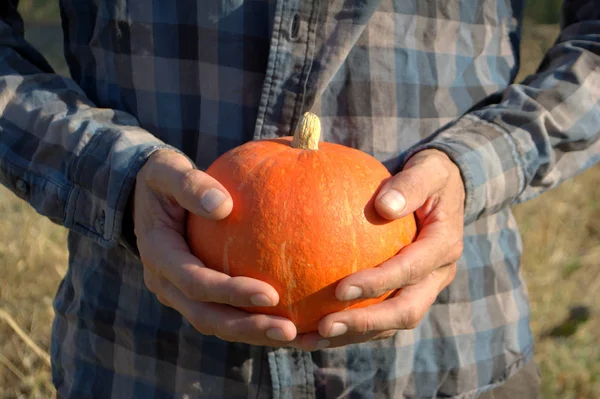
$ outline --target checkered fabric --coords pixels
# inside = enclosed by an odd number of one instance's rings
[[[16,10],[16,0],[3,0],[0,6],[0,181],[52,220],[69,228],[69,268],[55,299],[56,317],[52,332],[53,381],[60,395],[71,398],[390,398],[473,397],[501,383],[531,359],[533,346],[526,289],[520,275],[521,240],[509,206],[549,189],[600,160],[600,0],[567,0],[563,8],[562,32],[535,75],[515,85],[523,4],[516,0],[61,0],[65,47],[71,78],[59,77],[23,38],[23,24]],[[137,171],[152,152],[163,147],[181,149],[203,170],[225,151],[250,140],[291,134],[301,114],[309,109],[321,116],[325,141],[342,143],[373,155],[396,173],[408,155],[426,147],[444,150],[459,165],[467,188],[464,249],[455,281],[441,293],[422,323],[413,330],[400,332],[386,340],[312,352],[229,343],[197,333],[176,311],[163,307],[144,286],[140,261],[124,246],[123,214]]]

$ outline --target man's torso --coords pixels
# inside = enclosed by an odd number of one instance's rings
[[[188,154],[203,169],[222,153],[249,140],[290,135],[302,112],[310,110],[321,116],[325,140],[344,144],[372,154],[395,173],[408,149],[458,117],[480,101],[510,84],[516,73],[520,3],[500,0],[383,1],[246,1],[84,0],[76,2],[62,1],[67,56],[73,78],[97,105],[131,113],[146,130]],[[420,326],[386,340],[309,353],[235,344],[199,334],[173,310],[163,307],[144,286],[140,262],[122,248],[106,250],[74,232],[70,237],[70,269],[57,295],[52,350],[54,380],[63,396],[109,395],[116,397],[335,397],[474,397],[476,393],[504,380],[531,358],[532,347],[526,291],[519,275],[521,245],[517,227],[508,209],[466,226],[465,247],[454,283],[444,290]]]

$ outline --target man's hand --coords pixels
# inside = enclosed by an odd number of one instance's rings
[[[225,188],[210,176],[193,168],[190,162],[182,155],[170,150],[161,150],[152,155],[137,176],[133,207],[135,232],[144,270],[145,283],[163,304],[177,310],[200,332],[206,335],[214,335],[227,341],[242,342],[258,345],[281,346],[295,338],[297,329],[290,320],[279,317],[244,312],[231,306],[275,306],[279,300],[277,291],[265,282],[245,277],[232,277],[205,267],[200,260],[191,254],[185,239],[186,210],[210,219],[221,219],[228,216],[234,206],[231,197]]]
[[[378,194],[375,204],[378,213],[387,219],[396,219],[415,211],[420,231],[415,242],[401,250],[399,254],[376,268],[358,272],[342,280],[336,288],[336,296],[341,300],[377,297],[388,291],[400,289],[394,297],[372,306],[330,314],[320,321],[318,333],[310,333],[298,338],[294,346],[308,350],[345,345],[390,337],[398,330],[416,328],[438,295],[454,278],[456,271],[456,262],[462,253],[463,243],[464,186],[457,166],[442,152],[435,150],[425,150],[411,157],[404,169],[384,185]]]

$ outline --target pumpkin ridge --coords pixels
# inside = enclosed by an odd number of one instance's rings
[[[292,297],[293,290],[297,284],[295,274],[292,268],[295,259],[287,260],[285,257],[285,253],[287,242],[282,243],[282,261],[287,261],[283,268],[286,275],[288,283],[284,288],[286,291],[286,295],[287,309],[293,321],[298,320],[298,312],[297,308],[293,306],[296,301]],[[291,183],[289,180],[288,182],[287,194],[283,202],[283,215],[282,220],[287,220],[288,208],[288,203],[296,197],[296,185]],[[291,169],[285,171],[291,176],[295,176],[296,171],[301,161],[301,157],[305,150],[301,149],[293,152],[296,154],[294,162],[291,162]],[[277,232],[281,234],[281,228],[286,227],[281,222]],[[301,167],[302,172],[306,171]]]
[[[349,168],[344,168],[340,170],[336,168],[333,162],[339,154],[348,159],[347,152],[343,151],[344,152],[332,152],[333,156],[323,157],[328,167],[328,173],[324,173],[323,176],[340,175],[340,180],[349,182],[349,190],[343,190],[346,216],[346,221],[349,226],[358,226],[363,222],[358,218],[357,218],[352,207],[349,195],[353,195],[357,189],[355,185],[357,181],[348,173]],[[347,231],[351,238],[352,242],[352,247],[356,250],[352,254],[353,258],[352,260],[351,273],[356,273],[358,270],[358,262],[360,258],[360,247],[357,245],[358,243],[356,228],[350,227]],[[350,302],[345,301],[340,303],[346,304]]]
[[[348,191],[344,190],[346,206],[346,211],[351,225],[358,225],[361,221],[356,219],[356,214],[355,216],[354,211],[350,205],[350,202],[348,196]],[[353,194],[357,189],[355,185],[356,184],[356,180],[347,175],[348,170],[345,170],[346,176],[344,177],[350,181],[350,190]],[[355,227],[348,229],[351,233],[353,247],[359,249],[357,245],[357,236]],[[354,257],[352,265],[352,273],[356,273],[357,271],[359,254],[354,253]]]

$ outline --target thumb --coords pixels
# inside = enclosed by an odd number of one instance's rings
[[[142,170],[149,186],[155,191],[170,198],[190,212],[199,216],[216,220],[223,219],[229,215],[233,207],[233,202],[231,196],[225,187],[208,174],[194,168],[186,157],[174,151],[158,151],[152,155],[149,161],[144,167],[149,166],[147,171]]]
[[[375,208],[382,217],[391,220],[397,219],[407,215],[419,209],[433,195],[438,192],[446,185],[449,174],[441,154],[438,150],[425,150],[410,158],[403,170],[387,181],[381,188],[375,200]]]

